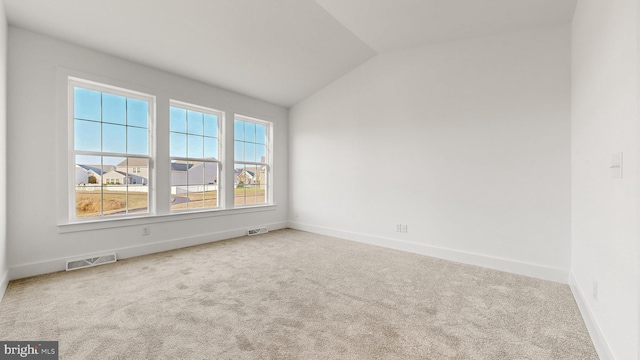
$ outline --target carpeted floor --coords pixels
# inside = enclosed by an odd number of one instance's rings
[[[40,276],[11,282],[0,305],[0,340],[56,340],[60,342],[60,359],[581,359],[598,359],[569,286],[293,230],[281,230],[262,235],[225,241],[132,259],[88,269]]]

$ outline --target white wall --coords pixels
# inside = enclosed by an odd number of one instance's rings
[[[6,146],[7,132],[6,134],[7,119],[6,104],[7,100],[6,87],[7,61],[7,25],[3,1],[0,0],[0,145],[0,163],[0,300],[1,300],[9,280],[9,269],[7,253],[7,212],[6,199],[7,193],[6,189],[7,183],[7,159],[6,154],[7,150]]]
[[[636,0],[601,1],[597,0],[580,0],[575,11],[572,27],[572,239],[572,284],[583,313],[602,358],[633,359],[638,357],[638,184],[638,60],[638,17]],[[609,167],[611,153],[623,152],[623,179],[611,178]],[[598,283],[598,301],[593,298],[594,280]]]
[[[115,250],[121,258],[242,235],[248,227],[268,225],[271,229],[286,226],[288,201],[287,129],[288,113],[287,109],[113,57],[13,27],[9,27],[8,80],[9,97],[8,106],[8,169],[24,169],[19,171],[8,171],[8,249],[11,278],[15,278],[64,269],[66,259]],[[225,111],[227,128],[233,128],[232,112],[274,122],[275,135],[274,190],[276,206],[260,210],[232,210],[217,214],[172,215],[140,220],[127,220],[109,224],[78,226],[59,226],[66,221],[67,197],[56,195],[67,188],[67,127],[65,99],[66,83],[60,81],[60,72],[81,73],[107,81],[113,85],[131,86],[136,90],[141,89],[157,95],[157,134],[168,134],[168,99],[188,102]],[[162,190],[166,196],[158,196],[159,213],[169,210],[170,178],[170,163],[158,161],[156,165],[158,191]],[[168,135],[156,137],[158,153],[168,159]],[[151,236],[142,236],[142,226],[151,224]],[[225,146],[227,159],[232,156],[233,143]],[[226,181],[233,182],[233,171],[231,166]],[[50,181],[42,181],[42,174],[49,174]],[[234,193],[231,186],[227,186],[227,195]]]
[[[290,216],[294,227],[558,281],[567,283],[570,264],[570,27],[566,25],[557,27],[425,47],[379,55],[294,107],[290,111]],[[395,223],[408,224],[408,233],[395,233]]]

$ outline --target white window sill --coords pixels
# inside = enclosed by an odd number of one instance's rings
[[[132,226],[136,226],[175,221],[179,221],[213,217],[234,215],[248,213],[268,211],[273,211],[277,208],[275,204],[267,204],[265,205],[260,205],[241,207],[230,209],[225,209],[207,210],[195,212],[181,212],[159,215],[149,215],[135,216],[123,218],[106,219],[58,224],[58,233],[70,233]]]

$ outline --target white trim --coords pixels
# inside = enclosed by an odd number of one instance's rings
[[[323,227],[295,222],[289,222],[290,228],[344,239],[423,255],[497,270],[565,284],[568,283],[569,271],[564,269],[506,259],[468,252],[438,247],[401,240],[385,238],[364,234]]]
[[[569,281],[569,285],[577,304],[592,341],[600,359],[603,360],[611,360],[615,359],[608,343],[606,340],[596,319],[583,292],[574,276],[573,272],[570,272]]]
[[[219,232],[215,232],[191,237],[168,240],[154,243],[101,251],[104,253],[116,252],[118,260],[173,250],[197,245],[230,239],[240,237],[246,237],[247,228],[266,227],[270,230],[276,230],[288,227],[286,222],[276,222],[278,223],[251,225],[238,229]],[[91,254],[75,254],[64,258],[60,258],[39,262],[29,263],[12,266],[9,273],[9,278],[13,280],[33,276],[56,272],[65,270],[65,265],[67,260],[73,258],[81,258],[93,255]]]
[[[1,302],[8,286],[10,270],[6,269],[0,277],[0,302]]]

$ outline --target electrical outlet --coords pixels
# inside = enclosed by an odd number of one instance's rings
[[[401,232],[406,233],[408,232],[408,226],[407,224],[403,224],[401,230]]]
[[[402,232],[402,224],[396,224],[396,232]]]
[[[598,301],[598,282],[594,280],[593,283],[593,297],[595,301]]]
[[[142,235],[145,236],[146,236],[150,235],[150,226],[147,226],[143,227],[142,231]]]

